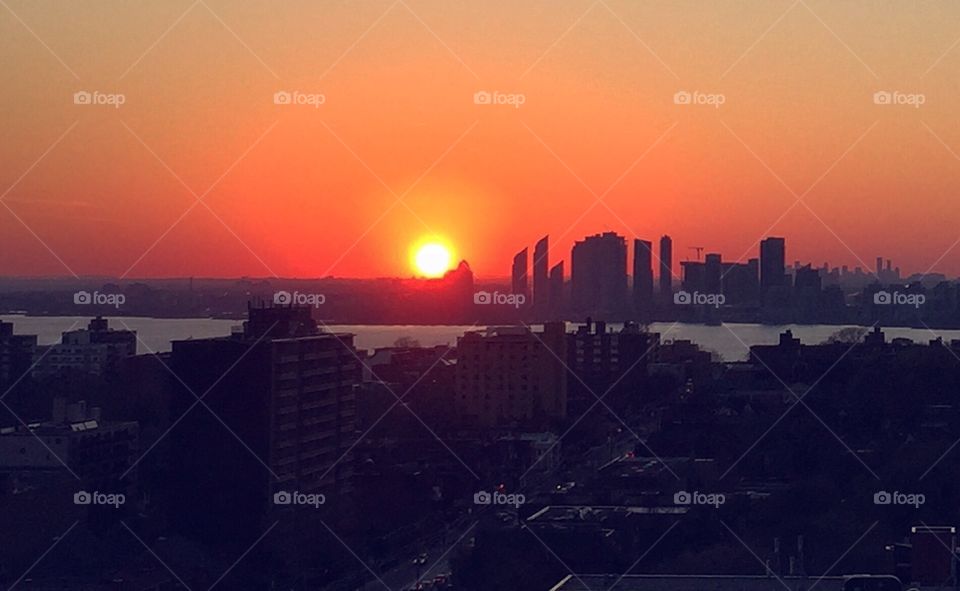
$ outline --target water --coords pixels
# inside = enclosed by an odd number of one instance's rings
[[[238,325],[239,321],[218,319],[178,319],[135,317],[107,317],[111,328],[136,330],[141,342],[138,342],[138,353],[162,352],[171,351],[171,341],[195,338],[206,338],[230,335],[232,327]],[[60,341],[62,332],[87,327],[90,316],[42,316],[0,315],[0,320],[14,322],[14,333],[19,334],[37,334],[39,344],[52,344]]]
[[[772,326],[756,324],[726,324],[722,326],[710,326],[695,324],[652,323],[650,329],[661,334],[661,340],[688,339],[705,349],[718,353],[723,360],[734,361],[747,359],[749,345],[777,344],[781,332],[788,329],[805,344],[819,344],[844,327],[831,325],[794,325]],[[227,336],[239,321],[218,319],[179,319],[128,317],[112,317],[109,324],[114,328],[129,328],[137,331],[142,343],[138,343],[138,353],[161,352],[169,351],[173,340]],[[422,346],[453,345],[465,331],[483,329],[465,325],[435,326],[393,325],[329,325],[328,329],[355,334],[355,346],[364,349],[392,346],[398,339],[404,337],[415,340]],[[61,333],[68,330],[85,327],[90,317],[45,317],[14,315],[0,315],[0,319],[14,323],[14,331],[18,334],[37,334],[40,345],[59,342]],[[910,328],[884,328],[887,339],[902,337],[918,342],[926,342],[938,336],[947,341],[960,338],[960,330],[931,330]],[[608,324],[611,329],[619,329],[619,324]]]

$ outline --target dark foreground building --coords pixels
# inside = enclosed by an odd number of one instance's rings
[[[230,337],[173,342],[171,369],[182,381],[173,398],[173,417],[186,416],[170,433],[173,482],[170,489],[181,529],[218,543],[233,538],[242,543],[262,527],[265,517],[273,511],[274,494],[282,491],[324,495],[331,501],[349,492],[353,469],[350,451],[356,427],[355,391],[361,379],[360,364],[353,349],[352,335],[319,332],[308,308],[274,307],[251,307],[243,332]]]

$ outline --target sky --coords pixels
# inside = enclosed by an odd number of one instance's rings
[[[960,5],[954,2],[779,0],[684,1],[567,0],[452,2],[448,0],[264,1],[181,0],[147,3],[124,0],[3,0],[0,14],[0,275],[106,275],[131,278],[180,276],[347,277],[410,276],[409,247],[435,235],[482,276],[506,276],[514,253],[549,233],[552,262],[568,258],[573,241],[604,230],[655,241],[670,233],[677,260],[696,259],[695,245],[734,261],[756,256],[758,240],[767,235],[787,236],[787,261],[871,267],[876,256],[890,258],[906,272],[960,273],[960,123],[955,108],[960,90]],[[74,104],[77,91],[91,93],[93,104]]]

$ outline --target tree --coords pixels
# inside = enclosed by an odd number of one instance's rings
[[[852,344],[860,343],[868,332],[866,328],[862,327],[844,327],[834,333],[824,341],[824,344],[833,344],[837,343]]]
[[[420,341],[408,336],[404,336],[396,339],[392,346],[399,348],[417,348],[421,347]]]

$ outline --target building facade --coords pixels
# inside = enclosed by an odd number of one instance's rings
[[[564,327],[562,323],[546,323],[543,333],[534,333],[525,327],[512,327],[493,329],[484,334],[479,332],[469,332],[458,339],[455,385],[455,407],[459,422],[465,426],[483,428],[536,427],[566,417],[567,377],[563,362],[566,354]]]
[[[322,494],[331,499],[342,498],[351,491],[353,468],[352,450],[356,429],[356,393],[361,380],[361,367],[350,334],[321,333],[310,317],[310,309],[286,307],[251,307],[243,333],[228,337],[174,342],[170,366],[179,379],[174,386],[172,417],[185,417],[169,434],[179,481],[171,485],[198,500],[183,507],[181,526],[207,537],[251,533],[235,531],[237,514],[265,515],[272,510],[272,495],[280,491]],[[228,507],[219,501],[227,495],[232,500]],[[195,408],[199,396],[205,408]]]

